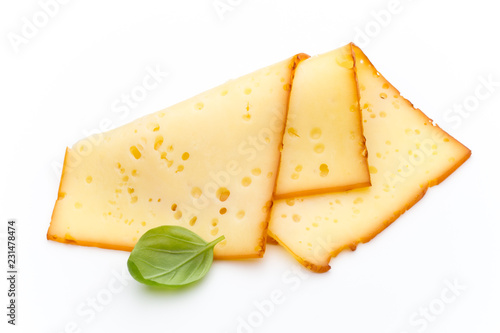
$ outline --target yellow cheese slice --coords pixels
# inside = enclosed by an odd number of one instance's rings
[[[344,190],[371,185],[367,162],[365,142],[363,134],[353,57],[350,44],[328,53],[310,58],[300,63],[297,68],[291,92],[288,116],[275,195],[276,199]]]
[[[265,249],[266,232],[279,160],[292,76],[297,63],[306,56],[301,54],[222,85],[171,107],[139,119],[124,126],[103,134],[101,142],[95,137],[82,140],[67,150],[58,197],[47,236],[51,240],[67,243],[123,250],[131,250],[144,231],[161,225],[178,225],[191,229],[208,242],[224,234],[225,239],[215,247],[215,258],[232,258],[261,257]]]
[[[284,200],[274,202],[270,223],[269,234],[285,247],[306,267],[317,272],[328,271],[331,257],[348,248],[354,250],[358,243],[367,242],[389,225],[419,200],[423,197],[428,187],[438,184],[468,159],[472,152],[437,126],[433,122],[401,95],[375,68],[361,50],[353,45],[363,118],[372,186],[343,192]]]

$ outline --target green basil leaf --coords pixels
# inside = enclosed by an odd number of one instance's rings
[[[147,231],[139,240],[130,254],[127,264],[129,272],[135,280],[148,285],[163,286],[179,286],[188,284],[196,281],[205,276],[211,266],[213,259],[213,250],[214,246],[226,237],[222,236],[213,241],[208,243],[192,231],[182,227],[176,226],[161,226]]]

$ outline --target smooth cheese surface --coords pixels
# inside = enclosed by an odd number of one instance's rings
[[[346,190],[371,185],[367,162],[365,140],[363,133],[352,51],[350,44],[328,53],[312,57],[300,63],[296,71],[292,89],[278,177],[275,194],[275,198],[284,198],[296,196]]]
[[[269,234],[285,247],[304,265],[314,271],[323,272],[331,268],[328,264],[331,258],[346,248],[355,249],[358,243],[367,242],[389,225],[421,198],[429,186],[438,184],[469,158],[471,151],[437,126],[419,110],[414,108],[374,67],[360,49],[353,45],[360,96],[372,186],[343,192],[285,200],[275,201],[271,216]]]
[[[116,249],[131,250],[141,235],[151,228],[162,225],[179,225],[192,230],[208,242],[222,235],[226,238],[215,247],[215,258],[261,257],[264,251],[268,217],[276,177],[293,70],[302,54],[227,83],[166,109],[147,116],[97,137],[84,139],[67,150],[59,192],[47,238],[56,241]]]

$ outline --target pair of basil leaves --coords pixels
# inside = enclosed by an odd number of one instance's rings
[[[224,236],[219,237],[213,241],[208,243],[192,231],[182,227],[176,226],[160,226],[147,231],[139,240],[132,251],[127,263],[128,269],[134,279],[144,284],[158,286],[180,286],[189,284],[198,280],[205,276],[211,266],[213,259],[213,250],[216,244],[223,240]]]

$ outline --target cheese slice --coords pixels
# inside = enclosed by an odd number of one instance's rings
[[[419,200],[423,197],[428,187],[438,184],[468,159],[472,152],[437,126],[427,117],[400,94],[374,67],[360,49],[353,45],[364,127],[364,133],[367,141],[368,157],[372,186],[343,192],[276,201],[273,207],[270,223],[269,234],[285,247],[306,267],[317,272],[328,271],[331,257],[348,248],[354,250],[358,243],[367,242],[389,225]]]
[[[269,213],[278,165],[293,71],[297,63],[306,56],[302,54],[227,83],[164,110],[151,114],[100,136],[84,139],[67,150],[59,192],[47,237],[58,242],[125,250],[131,250],[141,235],[151,228],[163,225],[178,225],[191,229],[208,242],[224,234],[225,239],[215,247],[215,258],[232,258],[261,257],[264,252]]]
[[[310,58],[302,62],[297,68],[291,92],[288,116],[275,195],[275,199],[345,190],[371,185],[367,162],[365,140],[363,134],[353,57],[350,44],[328,53]]]

